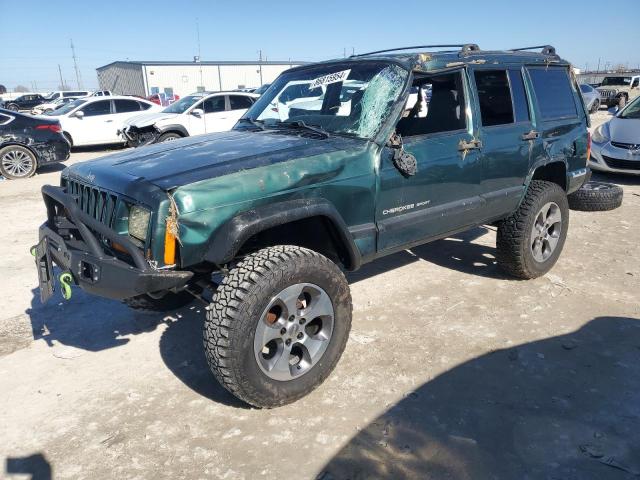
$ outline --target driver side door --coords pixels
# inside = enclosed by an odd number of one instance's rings
[[[410,117],[401,119],[396,126],[396,132],[402,136],[404,151],[414,156],[417,164],[417,170],[414,175],[403,174],[394,163],[394,148],[387,146],[381,153],[380,177],[376,215],[379,251],[395,251],[455,232],[477,223],[482,213],[484,203],[480,195],[482,168],[480,150],[481,144],[476,142],[475,129],[469,114],[471,110],[467,93],[469,89],[466,71],[460,71],[426,77],[418,80],[420,88],[432,84],[432,92],[426,113],[417,111]]]

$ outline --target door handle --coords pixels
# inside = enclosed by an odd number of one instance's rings
[[[521,137],[522,140],[526,141],[538,139],[540,137],[540,133],[534,130],[532,130],[527,133],[523,134]]]
[[[482,142],[479,140],[474,138],[473,140],[467,141],[463,139],[460,140],[458,144],[458,150],[460,151],[467,152],[468,150],[477,149],[481,149],[482,147]]]
[[[113,120],[105,120],[105,123],[109,123],[113,122]]]

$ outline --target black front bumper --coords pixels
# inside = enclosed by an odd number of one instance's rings
[[[62,187],[45,186],[41,189],[47,209],[48,220],[40,228],[39,234],[40,242],[36,249],[36,264],[40,272],[46,273],[48,262],[52,262],[65,271],[71,273],[76,284],[86,291],[99,296],[115,299],[123,299],[147,293],[161,292],[182,287],[191,279],[194,273],[187,271],[159,270],[151,267],[144,257],[144,253],[125,236],[111,230],[79,209],[73,197],[65,193]],[[109,251],[105,241],[115,242],[125,249],[130,262],[117,257]],[[40,276],[41,299],[44,303],[51,295],[53,285],[47,285],[47,279]]]

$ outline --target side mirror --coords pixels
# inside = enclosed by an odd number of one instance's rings
[[[204,114],[205,113],[203,109],[197,108],[193,110],[192,110],[191,114],[198,118],[201,118]]]
[[[84,116],[84,112],[82,110],[78,110],[72,115],[75,117],[79,119],[82,119]]]

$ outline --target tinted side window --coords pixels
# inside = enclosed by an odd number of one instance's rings
[[[225,96],[217,96],[212,98],[208,99],[203,102],[203,108],[205,113],[209,113],[220,112],[225,110]]]
[[[508,78],[505,70],[479,70],[474,73],[478,95],[481,115],[482,125],[487,126],[500,125],[513,123],[514,117]]]
[[[508,70],[515,116],[515,122],[524,122],[530,120],[529,111],[529,106],[521,71],[518,69]]]
[[[85,104],[81,109],[84,113],[85,116],[93,116],[106,115],[111,113],[111,108],[110,101],[99,101],[91,103]]]
[[[230,103],[230,110],[245,109],[251,107],[253,101],[249,98],[251,97],[235,95],[229,95]]]
[[[569,79],[567,70],[563,68],[557,68],[550,67],[546,68],[531,68],[529,71],[542,119],[546,120],[573,117],[577,116],[577,112]]]
[[[122,113],[138,111],[140,110],[139,103],[133,100],[115,100],[115,109],[116,113]]]
[[[146,103],[140,102],[138,102],[140,107],[140,110],[146,110],[150,108],[151,106],[151,105]]]

